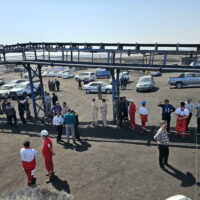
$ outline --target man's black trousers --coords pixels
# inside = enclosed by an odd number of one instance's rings
[[[56,126],[57,132],[58,135],[57,136],[57,142],[59,142],[61,140],[62,134],[63,125],[58,125]]]
[[[169,150],[169,147],[166,145],[158,145],[159,153],[159,161],[160,167],[164,167],[165,166],[163,165],[168,163]]]

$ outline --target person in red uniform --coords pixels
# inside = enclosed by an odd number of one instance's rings
[[[53,160],[53,155],[55,155],[53,148],[53,144],[51,138],[47,136],[49,135],[49,134],[47,130],[43,130],[42,132],[41,130],[41,136],[43,140],[42,149],[42,154],[44,159],[45,165],[45,167],[48,173],[46,174],[49,178],[49,181],[53,181],[52,180],[54,176],[54,172],[53,169],[54,171]]]
[[[187,121],[188,115],[189,117],[189,113],[188,109],[185,108],[185,102],[181,102],[180,105],[180,107],[176,109],[175,113],[177,118],[176,123],[176,136],[180,136],[179,130],[180,131],[181,129],[183,139],[185,136]]]
[[[131,129],[132,127],[133,131],[136,126],[135,120],[136,106],[132,100],[130,103],[129,112],[131,124]]]
[[[21,160],[22,162],[22,165],[27,176],[28,180],[27,184],[28,186],[32,186],[32,185],[36,184],[36,177],[34,175],[36,168],[35,170],[36,166],[36,162],[35,157],[38,152],[38,151],[34,150],[36,149],[31,149],[30,146],[30,141],[26,141],[23,143],[24,149],[23,147],[20,151]]]

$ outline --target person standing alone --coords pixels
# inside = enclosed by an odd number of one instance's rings
[[[166,121],[162,121],[160,124],[160,128],[159,129],[154,137],[155,140],[157,140],[159,152],[159,160],[160,168],[164,169],[164,165],[168,166],[169,165],[168,163],[169,149],[168,145],[169,147],[169,142],[168,133],[166,129],[167,125]]]
[[[25,141],[23,144],[24,147],[20,150],[20,153],[22,164],[23,167],[28,179],[27,186],[31,186],[35,184],[36,182],[36,177],[34,176],[36,168],[36,161],[35,157],[38,152],[34,149],[30,148],[30,141]]]

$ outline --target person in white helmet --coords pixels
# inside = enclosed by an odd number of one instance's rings
[[[48,178],[49,176],[49,181],[53,181],[52,180],[54,176],[54,172],[53,169],[54,171],[53,160],[53,155],[55,155],[53,148],[53,144],[51,138],[47,136],[49,135],[49,134],[47,130],[43,130],[42,132],[41,130],[41,136],[43,140],[42,149],[42,154],[44,159],[45,165],[45,167],[48,173],[47,174]]]
[[[34,149],[30,148],[30,141],[25,141],[23,144],[23,146],[25,147],[21,148],[20,153],[22,164],[23,167],[28,179],[27,186],[31,186],[35,184],[36,182],[36,177],[34,176],[36,168],[36,161],[35,157],[38,152]]]

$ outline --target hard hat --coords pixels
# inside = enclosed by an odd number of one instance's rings
[[[45,136],[49,136],[47,135],[49,134],[47,130],[42,130],[40,134],[41,136],[41,137]]]
[[[146,105],[146,101],[142,101],[141,103],[142,105]]]

